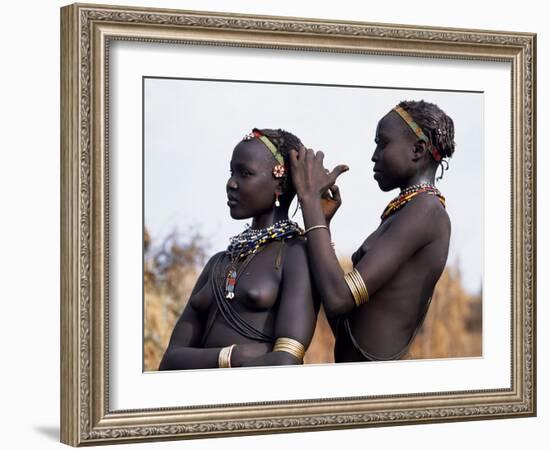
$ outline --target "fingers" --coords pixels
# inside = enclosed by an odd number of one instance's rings
[[[307,149],[302,145],[299,150],[298,153],[298,158],[302,160],[306,159],[305,158],[306,152]]]
[[[297,169],[300,163],[301,162],[305,161],[306,151],[305,147],[304,146],[300,146],[299,150],[295,149],[291,150],[289,155],[290,163],[290,167],[296,169]]]
[[[296,169],[299,163],[298,161],[299,157],[299,153],[297,150],[293,149],[290,152],[289,156],[290,164],[291,169]]]
[[[337,165],[329,174],[329,180],[330,178],[332,184],[335,183],[336,179],[343,173],[349,170],[349,167],[346,165]]]
[[[339,188],[335,183],[332,187],[331,185],[330,192],[331,190],[333,200],[337,202],[337,203],[341,203],[341,197]]]
[[[307,150],[303,145],[297,149],[295,148],[291,149],[290,154],[293,155],[294,155],[295,159],[300,160],[301,160],[305,159],[305,155]]]
[[[317,164],[321,166],[323,166],[323,161],[325,156],[323,152],[322,151],[318,151],[316,154],[315,159]]]
[[[332,196],[331,188],[328,188],[322,192],[321,197],[321,198],[326,199],[333,199],[333,194]]]
[[[323,196],[327,193],[327,188],[333,185],[338,177],[343,173],[349,170],[349,166],[342,164],[336,166],[330,173],[328,169],[325,169],[323,163],[325,155],[322,151],[315,152],[313,149],[301,146],[299,150],[293,149],[290,153],[290,167],[296,170],[300,164],[304,170],[307,167],[313,170],[312,166],[316,166],[315,171],[322,169],[326,174],[327,178],[321,187],[320,191]]]
[[[338,203],[341,203],[341,198],[340,191],[338,186],[334,184],[325,190],[322,195],[322,198],[329,199],[330,199]]]
[[[309,148],[306,150],[305,157],[306,162],[313,162],[315,158],[315,151],[312,149]]]
[[[310,159],[308,160],[314,160],[322,165],[325,156],[323,152],[319,151],[315,152],[315,150],[310,148],[306,148],[302,145],[299,150],[295,149],[291,150],[290,154],[293,155],[293,159],[302,160]]]

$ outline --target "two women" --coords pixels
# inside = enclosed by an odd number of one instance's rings
[[[186,308],[175,328],[160,369],[168,369],[300,363],[312,335],[315,324],[318,298],[322,301],[336,340],[334,352],[336,362],[367,361],[397,359],[405,354],[426,314],[434,287],[446,263],[450,234],[450,221],[444,207],[445,199],[435,187],[436,171],[454,151],[454,128],[452,120],[435,105],[422,101],[401,103],[380,120],[376,132],[376,148],[372,157],[375,180],[383,192],[400,188],[400,193],[383,211],[379,227],[369,235],[352,258],[354,270],[347,274],[343,273],[331,244],[330,221],[341,202],[336,180],[348,167],[338,165],[330,174],[323,166],[323,153],[307,149],[289,133],[257,130],[235,148],[231,164],[232,174],[227,186],[231,217],[238,219],[253,217],[251,230],[259,231],[273,225],[286,227],[280,237],[272,231],[265,231],[271,238],[247,256],[238,256],[234,240],[227,251],[212,258],[199,279]],[[288,223],[288,206],[296,191],[301,205],[305,226],[304,239],[296,226]],[[248,334],[238,331],[251,326],[255,331]],[[367,199],[364,205],[356,205],[368,212]],[[252,239],[253,231],[240,240]],[[221,299],[225,285],[226,300]]]

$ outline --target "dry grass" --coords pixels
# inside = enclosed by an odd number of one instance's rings
[[[462,288],[460,273],[457,269],[446,268],[436,286],[428,314],[422,327],[405,358],[406,359],[446,358],[455,357],[473,357],[482,355],[482,300],[481,295],[471,296]]]
[[[149,235],[145,231],[144,240],[145,255],[144,268],[144,364],[145,370],[157,370],[161,359],[168,344],[174,326],[185,306],[205,261],[205,246],[200,235],[196,233],[192,233],[188,241],[183,243],[178,242],[176,234],[168,236],[159,247],[152,249]]]
[[[156,249],[151,248],[151,242],[147,232],[144,237],[145,256],[144,275],[144,346],[145,370],[157,370],[175,324],[185,306],[205,260],[205,246],[200,235],[196,233],[192,234],[186,242],[178,242],[177,236],[171,235]],[[436,287],[430,308],[424,324],[405,358],[410,359],[421,359],[482,356],[481,296],[473,296],[466,293],[462,286],[460,274],[456,269],[446,268]],[[322,308],[321,308],[313,339],[304,358],[305,364],[334,363],[333,353],[334,339]],[[340,262],[345,270],[351,269],[351,263],[346,260]]]

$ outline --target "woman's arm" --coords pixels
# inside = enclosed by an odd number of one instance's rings
[[[174,370],[193,369],[218,368],[218,358],[222,347],[211,347],[207,348],[199,347],[203,332],[206,318],[196,310],[191,302],[189,302],[177,323],[167,350],[164,355],[158,370]],[[254,343],[250,344],[240,344],[235,346],[233,350],[232,361],[233,365],[236,365],[235,358],[254,358],[269,352],[272,344]]]
[[[167,348],[159,366],[159,370],[167,370],[190,369],[210,367],[217,367],[217,354],[214,349],[192,348],[199,345],[203,334],[207,316],[207,307],[204,311],[200,311],[194,304],[192,300],[194,295],[204,287],[208,281],[214,259],[219,257],[219,252],[208,261],[200,275],[191,293],[189,300],[186,305],[174,328]]]
[[[369,250],[357,263],[356,268],[364,281],[370,296],[374,295],[416,251],[432,241],[437,232],[433,228],[435,221],[427,219],[442,211],[436,200],[428,196],[420,196],[416,201],[415,209],[406,208],[401,213],[400,220],[393,223],[391,227],[373,243]],[[345,280],[343,271],[331,246],[329,231],[323,228],[318,228],[308,232],[308,251],[313,279],[323,302],[328,317],[332,318],[349,314],[356,306],[352,294]],[[291,155],[291,166],[293,181],[300,200],[306,230],[313,226],[325,224],[325,219],[321,205],[320,188],[336,180],[343,170],[341,165],[331,173],[327,174],[322,164],[323,156],[320,151],[316,156],[313,151],[304,149]]]
[[[174,370],[212,368],[218,368],[218,357],[222,347],[204,348],[200,346],[208,315],[208,308],[199,309],[193,301],[193,296],[203,288],[208,282],[213,261],[222,254],[219,253],[209,260],[198,279],[191,294],[188,302],[176,324],[172,333],[168,347],[164,354],[158,370]],[[234,352],[249,358],[255,358],[268,352],[271,348],[270,344],[253,343],[239,345],[234,348]]]
[[[274,334],[276,338],[289,338],[300,342],[306,349],[309,345],[314,333],[319,305],[318,299],[313,295],[309,270],[306,247],[302,239],[293,239],[288,242],[284,258],[280,304],[278,308]],[[244,366],[285,365],[301,364],[302,362],[289,353],[282,351],[272,351],[264,355],[256,358],[251,358],[235,363]],[[233,354],[238,357],[239,351]]]
[[[331,243],[330,231],[321,227],[307,232],[307,248],[310,262],[312,277],[325,309],[328,319],[344,315],[351,311],[355,306],[354,300],[344,278],[344,274]],[[325,224],[325,219],[319,198],[304,196],[300,201],[306,231],[310,227]]]
[[[331,244],[330,230],[323,228],[316,228],[307,233],[307,247],[313,281],[321,298],[328,318],[338,317],[351,311],[356,305],[344,279],[344,274]],[[331,173],[327,173],[323,165],[324,154],[320,152],[315,155],[314,150],[302,148],[298,151],[292,151],[290,157],[292,178],[302,210],[304,225],[306,230],[314,226],[327,224],[321,201],[322,195],[329,187],[333,186],[338,176],[347,170],[347,166],[341,165],[336,167]]]
[[[175,327],[172,334],[171,340],[159,366],[159,370],[175,370],[188,369],[211,368],[218,367],[218,357],[220,348],[198,348],[203,331],[206,319],[204,314],[202,314],[196,309],[190,300],[186,306]]]

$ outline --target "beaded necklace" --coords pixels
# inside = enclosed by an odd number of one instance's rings
[[[400,194],[389,203],[384,210],[381,216],[381,220],[384,221],[404,206],[419,194],[424,193],[437,196],[442,205],[445,207],[445,199],[437,188],[433,185],[429,183],[421,183],[419,184],[413,185],[401,191]]]
[[[225,296],[228,300],[234,298],[235,287],[240,274],[244,268],[259,250],[265,247],[267,243],[277,240],[283,240],[290,237],[303,234],[303,230],[295,222],[285,219],[275,223],[268,227],[260,229],[252,229],[248,224],[243,232],[230,238],[230,244],[227,250],[230,260],[226,273],[225,288]],[[237,266],[240,261],[246,258],[246,262],[237,273]]]

